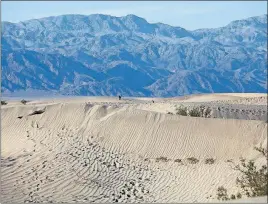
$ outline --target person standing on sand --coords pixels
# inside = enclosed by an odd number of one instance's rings
[[[121,95],[117,96],[119,97],[119,100],[121,100]]]

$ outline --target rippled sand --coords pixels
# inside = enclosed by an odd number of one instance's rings
[[[1,115],[2,134],[1,191],[3,202],[152,202],[215,202],[216,188],[224,184],[230,193],[238,191],[234,181],[239,174],[230,167],[230,160],[237,162],[241,156],[258,161],[259,155],[252,149],[256,146],[267,144],[267,124],[265,120],[267,97],[259,94],[210,94],[168,99],[154,98],[124,98],[120,101],[114,97],[80,97],[64,99],[49,99],[31,101],[24,105],[17,101],[8,101],[8,105],[2,106]],[[168,114],[175,113],[176,107],[181,104],[188,106],[204,104],[213,108],[212,118],[198,118]],[[210,157],[216,161],[211,165],[204,162]]]

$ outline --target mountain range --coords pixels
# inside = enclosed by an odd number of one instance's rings
[[[247,92],[267,92],[267,15],[260,16],[234,21],[223,27],[211,29],[201,29],[190,31],[180,27],[175,27],[161,23],[149,23],[144,19],[134,15],[129,15],[122,17],[116,17],[107,15],[95,14],[93,15],[66,15],[29,20],[17,23],[2,22],[2,93],[7,94],[30,90],[69,95],[106,95],[111,96],[120,94],[124,96],[144,96],[167,97],[198,93]]]

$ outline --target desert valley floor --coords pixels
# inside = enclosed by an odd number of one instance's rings
[[[7,100],[8,104],[1,107],[1,124],[2,128],[1,149],[1,195],[3,203],[12,202],[49,202],[54,203],[69,202],[167,202],[216,202],[216,191],[219,186],[225,186],[230,193],[237,193],[237,187],[235,181],[239,173],[231,167],[232,162],[239,162],[240,157],[255,160],[258,165],[266,162],[253,148],[267,145],[267,94],[208,94],[171,98],[123,98],[119,101],[117,97],[81,97],[32,100],[24,105],[18,100]],[[211,109],[209,117],[194,117],[177,115],[175,109],[182,104],[186,107],[192,107],[202,105]],[[259,200],[266,203],[266,197]],[[209,158],[214,162],[207,162]]]

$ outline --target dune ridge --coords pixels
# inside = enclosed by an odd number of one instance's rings
[[[267,142],[267,122],[259,120],[251,120],[212,118],[198,118],[167,114],[167,110],[174,110],[174,104],[168,104],[159,99],[140,99],[130,98],[120,101],[116,98],[98,98],[84,97],[72,100],[59,99],[32,101],[23,106],[19,101],[1,107],[2,126],[1,191],[3,201],[8,202],[151,202],[208,202],[215,201],[214,195],[218,186],[224,184],[230,192],[236,192],[235,179],[239,174],[230,167],[230,160],[237,162],[241,156],[258,161],[260,155],[252,149],[256,146],[265,146]],[[216,161],[211,165],[204,162],[210,157]],[[31,114],[39,110],[45,110],[39,114]],[[192,163],[191,157],[197,159],[196,163]]]

